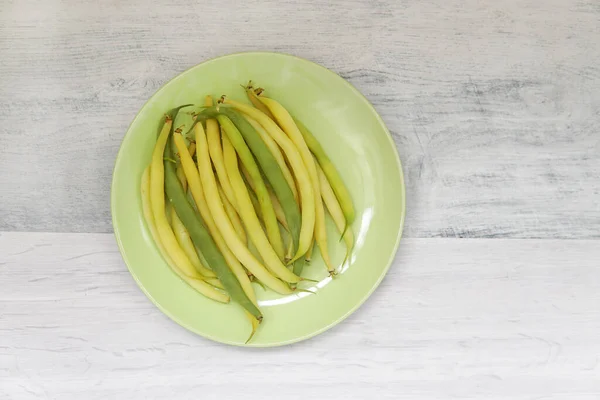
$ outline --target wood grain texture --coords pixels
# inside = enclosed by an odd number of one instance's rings
[[[3,0],[0,5],[0,154],[0,231],[111,232],[109,190],[114,159],[126,128],[146,99],[171,77],[208,58],[237,51],[266,50],[286,52],[313,60],[341,74],[366,95],[383,117],[392,132],[404,164],[408,198],[407,237],[600,238],[600,134],[600,8],[595,0],[564,1],[506,0],[425,1],[359,0],[334,1],[302,0],[297,2],[224,0],[219,2],[151,1]]]
[[[145,399],[158,398],[187,399],[366,399],[376,393],[379,399],[597,400],[600,395],[600,312],[600,270],[597,262],[600,252],[597,241],[450,239],[404,239],[393,267],[379,289],[365,305],[341,325],[309,341],[278,349],[241,349],[216,344],[192,334],[172,322],[145,298],[123,264],[111,234],[2,233],[0,237],[0,399],[103,399],[110,398]]]

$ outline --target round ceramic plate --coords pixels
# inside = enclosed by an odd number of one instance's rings
[[[131,273],[145,294],[166,314],[183,327],[212,340],[235,345],[244,345],[250,331],[250,326],[241,308],[235,304],[223,305],[207,299],[193,290],[173,273],[161,257],[144,222],[141,204],[140,181],[143,170],[149,163],[160,119],[166,111],[181,104],[202,102],[205,95],[212,94],[215,98],[223,94],[247,102],[241,85],[251,80],[265,89],[267,95],[279,101],[309,128],[321,143],[340,173],[350,192],[356,209],[356,219],[352,227],[357,242],[349,261],[342,265],[345,251],[332,222],[328,220],[329,249],[332,260],[342,272],[334,279],[330,279],[317,249],[310,265],[306,266],[303,276],[317,280],[313,286],[316,294],[303,293],[281,296],[254,285],[265,320],[248,346],[274,346],[292,343],[314,336],[337,324],[359,307],[380,283],[392,262],[400,240],[405,210],[404,182],[400,162],[392,139],[382,120],[366,99],[352,86],[339,76],[323,67],[303,59],[276,53],[253,52],[229,55],[208,61],[189,69],[166,84],[144,105],[126,133],[116,160],[111,191],[111,207],[114,230],[121,253]]]

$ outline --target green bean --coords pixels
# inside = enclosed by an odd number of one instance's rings
[[[257,305],[255,294],[250,281],[244,268],[232,251],[218,228],[216,223],[210,210],[198,169],[192,158],[185,148],[185,142],[181,135],[173,135],[174,141],[179,142],[182,146],[179,156],[186,178],[191,196],[190,203],[192,207],[197,206],[197,211],[212,237],[218,248],[221,252],[231,270],[240,283],[245,293],[252,302]],[[175,140],[179,137],[181,141]]]
[[[287,224],[283,210],[279,201],[272,189],[268,184],[267,189],[271,200],[276,217],[279,222],[285,230],[289,233],[289,228]],[[246,168],[242,165],[240,169],[244,178],[244,181],[249,188],[254,192],[256,192],[256,186],[249,173]]]
[[[243,227],[242,222],[237,212],[229,200],[223,189],[223,186],[218,181],[218,191],[226,213],[236,232],[244,244],[247,244],[248,241],[246,232]]]
[[[215,278],[216,276],[214,272],[204,266],[191,239],[187,230],[181,221],[174,208],[170,207],[170,211],[166,214],[170,215],[172,228],[176,238],[180,246],[185,253],[192,264],[201,275],[206,278]]]
[[[195,124],[194,129],[198,152],[198,167],[199,177],[205,193],[207,204],[214,218],[214,220],[229,247],[236,257],[247,269],[251,273],[257,277],[272,289],[281,294],[290,294],[292,291],[289,286],[274,276],[239,238],[228,218],[219,197],[215,176],[211,165],[206,137],[202,124]],[[192,163],[191,158],[185,154],[185,143],[182,135],[175,135],[177,148],[182,156],[182,162],[189,182],[190,178],[187,172],[186,164]],[[242,212],[242,220],[246,219]],[[222,144],[226,144],[225,139]],[[272,255],[274,252],[271,247]]]
[[[257,189],[256,193],[261,205],[263,220],[269,241],[280,259],[283,259],[284,252],[282,240],[274,209],[267,189],[257,164],[253,156],[239,131],[229,118],[225,114],[217,115],[217,119],[227,135],[239,156],[242,163],[248,171]]]
[[[262,214],[259,202],[254,192],[250,190],[249,191],[250,199],[251,199],[254,209],[258,217],[262,219]]]
[[[230,121],[230,133],[239,137],[230,138],[244,165],[250,173],[257,188],[257,193],[261,206],[263,219],[269,239],[281,259],[284,253],[283,246],[275,212],[268,192],[256,163],[258,162],[266,177],[274,188],[272,180],[276,182],[284,180],[285,188],[278,184],[280,195],[278,199],[284,206],[280,196],[292,200],[287,213],[291,213],[289,217],[283,209],[288,223],[301,220],[298,208],[294,201],[293,194],[272,154],[258,134],[246,119],[230,108],[220,107],[218,112],[215,108],[204,110],[198,117],[217,117],[222,127]],[[231,122],[236,130],[231,130]],[[295,207],[296,218],[293,217]]]
[[[229,179],[225,170],[223,158],[223,152],[221,142],[221,130],[216,119],[206,119],[206,132],[210,158],[211,159],[219,182],[226,197],[231,206],[238,212],[237,203]],[[213,104],[211,96],[206,96],[205,105],[211,107]]]
[[[248,182],[247,186],[248,188],[248,193],[252,202],[255,211],[258,216],[261,217],[260,205],[253,190],[251,190],[251,186]],[[294,252],[293,250],[294,246],[293,239],[290,234],[290,238],[286,255],[284,259],[286,262],[292,259]],[[301,258],[294,262],[294,266],[302,270],[305,260]],[[289,229],[285,226],[282,225],[285,230],[289,234]],[[246,181],[248,179],[243,179]]]
[[[285,132],[295,145],[307,169],[313,191],[315,212],[315,220],[314,237],[321,251],[321,255],[331,276],[335,273],[335,269],[331,263],[328,250],[325,223],[325,215],[323,205],[321,199],[319,183],[314,159],[301,133],[287,110],[279,103],[273,99],[262,96],[258,98],[270,109],[281,129]],[[303,207],[302,212],[306,212]]]
[[[228,117],[238,129],[255,157],[262,171],[273,189],[275,195],[279,201],[283,210],[287,224],[294,241],[294,250],[298,249],[298,244],[301,222],[300,211],[298,205],[294,199],[294,195],[277,162],[257,131],[254,128],[245,118],[233,109],[223,107],[218,111]]]
[[[297,184],[302,212],[301,217],[301,224],[297,249],[294,256],[290,262],[300,259],[306,252],[312,240],[315,229],[316,217],[316,208],[314,192],[311,182],[309,172],[295,144],[281,129],[276,123],[265,114],[259,110],[242,103],[225,98],[221,98],[223,103],[232,107],[236,110],[255,119],[277,143],[283,151],[294,173]],[[294,268],[298,276],[301,272],[301,268],[296,269],[296,264]]]
[[[258,99],[258,95],[262,94],[263,88],[254,89],[252,82],[253,81],[249,81],[247,85],[244,88],[248,98],[253,105],[255,107],[264,113],[270,118],[275,121],[275,118],[268,108]]]
[[[314,239],[305,255],[305,261],[310,264],[312,257],[313,250],[314,250],[315,241]]]
[[[288,183],[275,158],[259,134],[249,122],[238,112],[231,108],[221,107],[218,112],[227,116],[238,129],[250,149],[254,155],[261,169],[271,186],[282,208],[293,242],[294,250],[298,249],[299,243],[301,223],[301,217],[299,208],[294,198],[294,194]],[[294,270],[297,273],[301,272],[304,265],[304,261],[301,257],[294,262]],[[216,111],[206,110],[205,113],[209,114]]]
[[[331,186],[340,204],[346,220],[346,226],[344,231],[351,225],[355,218],[355,212],[350,195],[339,174],[320,144],[314,136],[298,119],[294,118],[294,121],[304,138],[307,145],[316,158]]]
[[[327,208],[336,226],[342,235],[347,247],[346,254],[342,265],[346,263],[352,251],[354,244],[354,238],[352,229],[347,229],[346,221],[342,210],[331,186],[318,162],[317,166],[321,188],[321,194],[323,201]]]
[[[227,114],[237,127],[255,156],[263,172],[270,184],[280,204],[284,214],[288,229],[292,237],[293,249],[298,250],[301,224],[301,217],[298,205],[294,198],[294,194],[277,161],[263,140],[261,136],[252,125],[238,112],[234,110],[226,108],[221,110]],[[301,257],[294,261],[294,273],[299,274],[303,269],[305,260]]]
[[[170,135],[173,131],[173,123],[174,117],[167,115],[165,118],[165,123],[159,135],[152,154],[150,173],[150,201],[157,231],[167,253],[175,264],[188,276],[195,276],[196,270],[180,246],[170,225],[165,210],[164,185],[164,150]],[[179,109],[172,112],[176,115]]]
[[[188,201],[181,185],[177,177],[175,167],[170,161],[164,161],[165,173],[165,191],[170,202],[186,227],[194,243],[200,250],[204,256],[209,266],[214,270],[225,289],[230,295],[232,299],[238,303],[253,316],[259,320],[263,319],[260,311],[245,294],[239,282],[228,266],[222,254],[218,249],[211,236],[206,229],[201,219]],[[165,158],[173,158],[172,149],[170,140],[168,140],[165,150]]]
[[[150,164],[144,172],[142,178],[141,192],[142,200],[142,206],[144,217],[155,243],[164,259],[175,274],[197,291],[210,299],[225,303],[229,302],[229,296],[222,292],[214,289],[211,285],[220,284],[217,278],[210,278],[210,282],[194,271],[189,275],[183,272],[180,268],[175,265],[165,247],[160,239],[159,233],[156,227],[152,210],[150,195]]]
[[[298,193],[293,176],[287,164],[280,148],[273,138],[269,134],[256,120],[244,114],[244,117],[256,131],[264,142],[266,146],[271,152],[277,163],[293,194],[295,202],[299,203]]]
[[[229,133],[223,137],[223,147],[225,167],[229,176],[239,208],[242,220],[253,243],[256,249],[264,261],[265,265],[278,277],[288,282],[296,283],[301,280],[287,269],[282,261],[283,255],[280,258],[273,249],[268,240],[262,228],[259,220],[255,212],[246,186],[239,170],[238,159],[234,148],[229,139]],[[226,126],[232,122],[227,122],[223,125],[227,131],[229,126]],[[221,115],[217,118],[221,119]]]

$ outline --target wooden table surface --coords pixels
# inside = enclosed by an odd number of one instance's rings
[[[598,400],[600,395],[600,7],[597,0],[328,1],[304,0],[289,2],[259,0],[207,2],[172,1],[0,0],[0,309],[0,399],[368,399],[397,399]],[[145,100],[170,78],[200,62],[219,55],[248,50],[268,50],[293,54],[323,64],[351,82],[371,101],[393,134],[406,177],[407,215],[401,248],[386,279],[370,300],[344,323],[309,341],[281,348],[261,350],[232,348],[197,337],[170,321],[138,289],[121,259],[112,233],[109,198],[113,162],[127,127]]]

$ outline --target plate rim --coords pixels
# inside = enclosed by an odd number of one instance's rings
[[[179,73],[161,85],[144,103],[139,109],[129,125],[122,139],[114,162],[111,180],[110,197],[110,205],[113,234],[117,243],[121,257],[137,285],[146,296],[160,311],[177,324],[196,335],[223,344],[239,347],[252,347],[259,348],[278,347],[300,342],[313,338],[341,323],[360,308],[371,296],[387,275],[396,257],[403,234],[406,212],[406,192],[404,174],[399,154],[391,133],[380,115],[371,103],[354,85],[337,73],[322,65],[307,59],[287,53],[272,51],[241,51],[227,54],[211,58],[194,65]],[[130,134],[132,127],[140,117],[141,111],[168,85],[199,66],[220,60],[237,57],[241,55],[273,55],[311,64],[341,80],[346,86],[350,88],[374,114],[377,121],[385,133],[389,144],[392,148],[395,156],[396,165],[400,178],[400,187],[402,199],[402,206],[399,226],[392,251],[379,277],[371,287],[360,299],[356,304],[343,314],[324,326],[308,334],[291,339],[282,341],[256,344],[229,341],[204,332],[200,332],[164,308],[146,289],[130,266],[130,262],[126,255],[119,231],[115,210],[116,199],[115,188],[115,179],[117,168],[122,161],[123,145]]]

